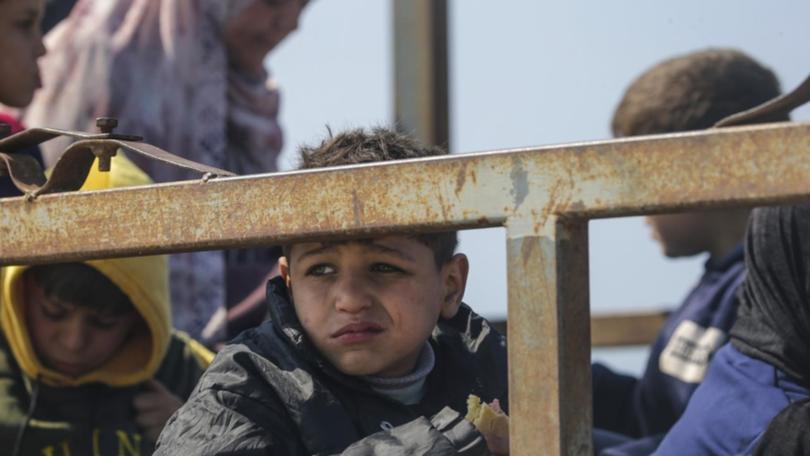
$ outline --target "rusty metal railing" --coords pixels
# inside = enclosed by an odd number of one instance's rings
[[[771,125],[487,153],[320,170],[193,181],[105,191],[43,195],[36,198],[0,199],[0,263],[5,264],[48,262],[131,255],[252,246],[304,240],[403,232],[505,226],[507,237],[511,443],[512,455],[591,453],[591,414],[587,223],[588,219],[710,208],[792,202],[810,197],[810,124],[777,124]]]
[[[666,311],[626,312],[613,314],[591,315],[590,320],[591,348],[621,347],[653,344],[670,313]],[[503,334],[507,334],[508,328],[506,320],[490,319],[490,323]]]

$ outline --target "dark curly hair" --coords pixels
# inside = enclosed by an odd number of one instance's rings
[[[24,277],[30,277],[37,286],[41,287],[47,297],[57,299],[62,302],[104,313],[115,315],[122,315],[135,311],[135,307],[127,295],[106,276],[95,268],[83,263],[59,263],[57,264],[36,265],[24,271]]]
[[[627,89],[613,116],[612,132],[616,137],[688,131],[709,128],[724,117],[751,108],[780,95],[780,84],[773,72],[742,52],[731,49],[708,49],[665,60],[657,64],[637,78]],[[787,113],[760,120],[766,122],[790,120]]]
[[[301,146],[299,169],[307,169],[351,165],[366,163],[420,158],[447,155],[446,151],[438,147],[425,145],[413,138],[389,129],[377,127],[370,130],[356,129],[334,134],[329,130],[328,137],[316,146]],[[456,230],[436,233],[422,234],[413,236],[432,250],[436,264],[440,267],[447,263],[453,256],[458,243]],[[290,246],[283,246],[284,255],[289,258]]]

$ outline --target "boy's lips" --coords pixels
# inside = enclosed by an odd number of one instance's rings
[[[84,367],[82,364],[65,362],[55,360],[51,360],[49,364],[50,364],[52,368],[63,373],[72,374],[83,371]]]
[[[338,342],[348,344],[359,343],[367,341],[373,338],[382,332],[383,328],[378,324],[371,322],[359,322],[346,325],[331,334],[331,338],[336,339]]]

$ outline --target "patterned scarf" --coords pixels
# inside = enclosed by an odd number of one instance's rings
[[[144,136],[145,141],[192,160],[244,174],[274,171],[283,140],[277,120],[279,96],[268,78],[246,77],[229,66],[222,35],[225,24],[254,0],[79,0],[69,16],[48,34],[45,42],[50,52],[40,61],[44,88],[38,92],[24,118],[27,125],[95,131],[94,119],[103,115],[119,118],[119,132]],[[225,255],[221,252],[198,252],[171,256],[170,265],[175,325],[197,337],[212,314],[225,306]],[[136,157],[130,157],[157,182],[193,179],[198,177],[186,171]],[[51,141],[43,146],[45,161],[51,166],[68,142]]]

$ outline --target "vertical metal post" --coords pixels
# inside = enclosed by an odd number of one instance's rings
[[[425,143],[449,148],[448,44],[447,21],[447,0],[393,0],[394,22],[395,119],[398,130],[413,135]]]
[[[510,430],[510,455],[515,456],[531,456],[541,454],[566,455],[591,455],[591,414],[590,337],[588,280],[588,244],[587,221],[561,219],[551,216],[537,228],[521,229],[522,223],[507,223],[509,384]]]

